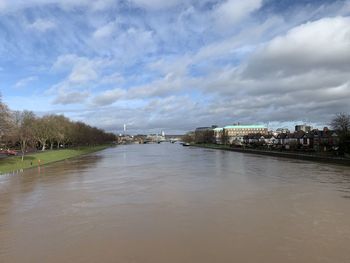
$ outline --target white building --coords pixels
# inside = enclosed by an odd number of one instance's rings
[[[230,126],[226,126],[222,128],[218,128],[214,129],[214,135],[216,143],[222,143],[222,139],[223,135],[227,136],[228,143],[242,144],[243,142],[243,137],[250,134],[257,134],[266,135],[268,134],[268,130],[266,126],[262,125],[234,125]]]

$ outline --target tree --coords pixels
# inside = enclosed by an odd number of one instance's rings
[[[350,115],[345,113],[338,113],[334,118],[331,123],[331,127],[335,130],[336,130],[339,136],[339,142],[340,152],[348,154],[349,152],[350,154]]]
[[[194,132],[190,132],[186,133],[183,137],[182,135],[182,141],[186,143],[191,143],[195,142],[195,136]]]
[[[50,123],[48,117],[46,116],[47,117],[40,118],[36,118],[33,122],[32,126],[33,138],[38,142],[39,142],[42,148],[42,151],[45,151],[46,147],[46,143],[50,137],[52,128],[50,125]]]
[[[18,141],[19,142],[22,155],[22,160],[23,162],[25,152],[26,152],[29,145],[29,144],[33,142],[33,125],[35,121],[35,117],[34,113],[30,111],[27,111],[19,112],[18,111],[14,113],[14,122],[15,128],[14,126],[15,131],[14,131],[17,137]]]
[[[350,115],[345,113],[339,113],[338,112],[331,122],[331,127],[335,130],[343,134],[348,134],[346,133],[350,132]]]
[[[57,115],[47,115],[46,117],[49,128],[48,131],[48,139],[50,146],[50,150],[53,150],[55,142],[58,142],[59,140],[60,133],[61,129],[60,125],[60,121],[57,117]]]
[[[19,146],[22,153],[22,161],[29,145],[36,146],[40,145],[43,152],[46,148],[46,144],[49,143],[51,150],[56,143],[58,149],[61,145],[66,146],[66,145],[87,146],[97,145],[111,143],[116,140],[116,136],[111,133],[107,133],[103,130],[88,125],[82,122],[74,122],[70,120],[62,115],[48,115],[41,118],[35,116],[33,112],[28,111],[18,112],[20,111],[11,112],[6,105],[2,103],[0,94],[0,143],[7,143],[13,146]]]
[[[221,140],[224,145],[227,145],[229,143],[229,139],[228,132],[225,128],[223,128],[221,136]]]
[[[208,129],[198,130],[195,131],[195,142],[198,143],[213,143],[214,135],[214,130],[209,128]]]
[[[54,118],[57,125],[55,125],[56,129],[57,129],[56,132],[57,148],[61,147],[60,146],[61,144],[64,148],[66,145],[66,144],[70,142],[72,137],[73,130],[72,128],[72,124],[70,120],[62,115],[55,115]]]
[[[0,94],[0,138],[1,138],[8,133],[11,127],[11,118],[10,111],[7,106],[3,102],[2,104],[1,96]]]

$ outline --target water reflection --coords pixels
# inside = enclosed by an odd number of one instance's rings
[[[207,262],[350,262],[350,257],[347,246],[350,235],[350,201],[348,197],[350,186],[350,169],[346,167],[212,150],[187,147],[171,144],[122,146],[78,159],[48,166],[39,172],[31,169],[20,175],[0,179],[0,262]]]

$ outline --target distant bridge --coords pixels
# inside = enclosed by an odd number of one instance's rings
[[[144,144],[153,143],[161,143],[166,142],[175,143],[181,141],[181,138],[168,138],[164,139],[156,140],[148,139],[144,139],[143,142]]]

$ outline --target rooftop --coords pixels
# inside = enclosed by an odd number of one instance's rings
[[[215,128],[214,131],[219,132],[223,130],[224,129],[267,129],[267,127],[263,125],[228,125],[230,126],[226,126],[222,128]]]
[[[263,125],[228,125],[230,126],[226,126],[223,128],[228,129],[266,129],[267,127]]]

